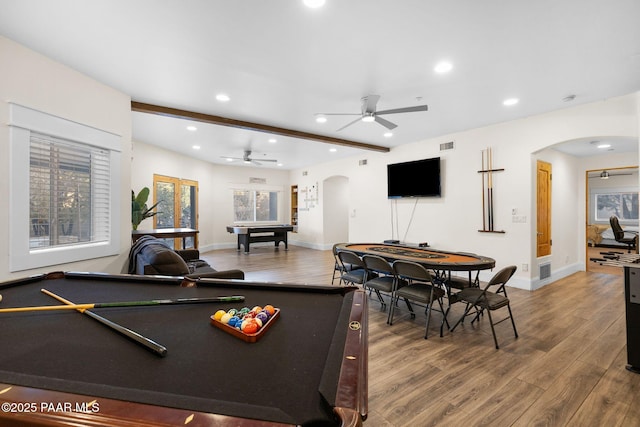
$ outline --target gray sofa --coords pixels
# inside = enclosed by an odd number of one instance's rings
[[[244,279],[244,273],[240,270],[232,270],[218,271],[213,268],[205,261],[199,259],[199,253],[198,249],[172,250],[164,241],[151,236],[142,236],[132,246],[129,256],[129,274],[148,275],[182,276],[194,279],[201,278]]]

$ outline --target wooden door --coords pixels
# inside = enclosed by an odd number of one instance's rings
[[[551,190],[552,168],[550,163],[539,161],[537,163],[537,257],[547,256],[551,254],[551,247],[552,243],[551,236]]]
[[[198,217],[197,207],[198,185],[197,181],[186,180],[182,179],[154,174],[154,203],[159,202],[158,209],[158,213],[154,218],[154,228],[185,228],[198,229],[197,221]],[[187,247],[197,247],[197,238],[188,237],[186,240]],[[175,238],[173,247],[177,249],[182,249],[182,238]]]

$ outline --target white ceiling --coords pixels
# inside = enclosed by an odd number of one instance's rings
[[[0,0],[0,33],[127,94],[137,101],[389,147],[640,91],[640,0],[454,0],[328,0],[321,9],[309,9],[299,0],[54,0]],[[196,132],[186,131],[186,121],[133,112],[133,138],[213,162],[226,163],[222,156],[242,157],[244,149],[253,149],[255,158],[277,159],[283,166],[268,161],[260,167],[295,168],[361,152],[341,147],[331,154],[327,144],[277,136],[277,143],[269,143],[267,134],[198,123]],[[360,98],[370,94],[379,94],[378,111],[428,103],[430,111],[383,116],[398,125],[390,139],[383,136],[385,128],[379,124],[358,122],[341,132],[335,131],[354,118],[330,116],[326,124],[315,123],[316,112],[360,112]],[[451,61],[453,68],[448,74],[436,74],[433,67],[441,60]],[[232,99],[224,104],[214,99],[217,93],[227,93]],[[515,96],[520,103],[506,108],[501,101]],[[563,99],[575,94],[573,102]]]
[[[638,138],[608,136],[610,137],[596,137],[576,139],[561,143],[552,147],[557,150],[577,157],[587,157],[605,154],[624,153],[629,153],[638,152]]]

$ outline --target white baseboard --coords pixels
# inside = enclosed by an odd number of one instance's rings
[[[584,271],[584,263],[577,263],[566,265],[559,269],[552,269],[550,277],[541,281],[538,276],[531,278],[531,283],[530,290],[536,290],[541,288],[544,286],[554,282],[575,273],[579,271]]]

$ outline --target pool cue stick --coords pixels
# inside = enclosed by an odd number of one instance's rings
[[[492,172],[493,164],[493,159],[491,158],[493,154],[489,146],[487,156],[487,161],[489,168],[489,231],[493,231],[493,170]]]
[[[72,310],[102,308],[127,307],[155,306],[160,305],[192,304],[197,303],[230,302],[235,302],[244,301],[244,296],[225,296],[221,297],[199,298],[187,298],[159,300],[137,301],[114,302],[100,303],[75,304],[69,305],[19,307],[0,309],[0,313],[18,312],[39,311]]]
[[[481,150],[482,160],[481,168],[482,178],[482,212],[483,230],[486,230],[486,218],[485,195],[485,174],[486,176],[485,167],[485,150]]]
[[[164,346],[132,330],[118,324],[92,312],[85,309],[77,309],[77,311],[88,316],[111,329],[140,344],[160,357],[166,356],[167,350]],[[68,305],[75,305],[68,300],[45,289],[41,289],[42,292]]]

